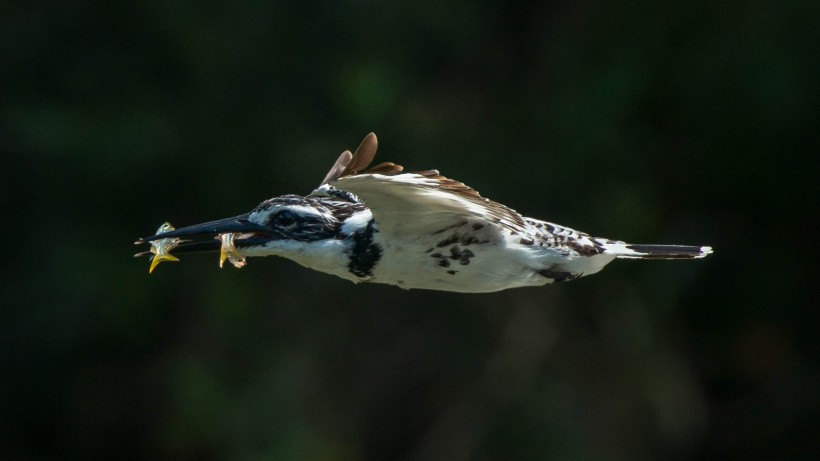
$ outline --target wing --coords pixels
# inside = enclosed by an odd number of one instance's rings
[[[402,166],[391,163],[382,163],[372,168],[365,170],[375,155],[377,145],[376,136],[372,133],[367,136],[351,159],[347,160],[344,168],[338,168],[339,160],[326,178],[331,186],[357,195],[371,210],[382,231],[394,234],[404,234],[422,232],[434,232],[459,223],[466,218],[477,218],[489,221],[515,232],[522,230],[525,226],[522,216],[510,208],[482,197],[478,192],[458,181],[441,176],[437,170],[404,173]],[[343,170],[338,174],[331,174],[337,170]]]
[[[457,181],[440,176],[436,170],[422,172],[397,174],[367,173],[343,177],[329,183],[335,187],[355,194],[370,208],[381,230],[397,233],[426,231],[434,232],[460,222],[465,218],[476,218],[489,221],[515,232],[523,231],[525,224],[520,214],[502,205],[480,196],[476,191]]]
[[[375,133],[370,132],[364,139],[353,155],[349,150],[342,152],[340,156],[321,182],[320,186],[326,184],[343,176],[354,174],[365,169],[372,161],[376,153],[378,142]]]

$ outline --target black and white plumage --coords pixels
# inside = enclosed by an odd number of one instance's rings
[[[371,132],[354,153],[343,152],[317,189],[307,196],[286,195],[266,200],[250,212],[239,216],[183,228],[159,235],[142,238],[138,242],[149,242],[167,238],[211,237],[234,232],[235,252],[244,257],[283,256],[310,268],[357,282],[387,283],[401,287],[464,292],[491,292],[511,288],[561,282],[596,273],[615,258],[652,259],[691,259],[704,257],[713,251],[708,246],[638,245],[596,237],[555,224],[524,217],[510,208],[482,197],[475,191],[462,183],[442,176],[435,170],[406,173],[401,166],[385,162],[369,169],[377,148],[376,136]],[[219,250],[218,242],[208,240],[181,243],[175,253]]]

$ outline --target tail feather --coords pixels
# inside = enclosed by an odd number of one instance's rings
[[[663,245],[649,244],[629,244],[619,242],[605,245],[605,253],[614,254],[617,258],[638,259],[697,259],[705,257],[713,252],[710,246]]]

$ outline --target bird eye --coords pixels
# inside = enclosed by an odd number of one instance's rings
[[[292,225],[295,221],[295,217],[294,213],[288,210],[283,210],[277,214],[274,218],[274,224],[278,226],[285,227]]]

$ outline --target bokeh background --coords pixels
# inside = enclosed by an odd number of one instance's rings
[[[136,459],[213,460],[456,460],[817,459],[820,430],[820,349],[817,298],[819,3],[762,1],[421,1],[397,3],[360,0],[301,2],[5,2],[0,9],[0,197],[4,235],[0,320],[0,457],[4,460]],[[693,262],[617,262],[598,275],[566,284],[480,295],[409,291],[387,286],[358,286],[278,258],[252,259],[245,270],[218,269],[216,255],[194,255],[147,274],[148,261],[132,259],[134,238],[149,235],[166,219],[178,226],[244,213],[266,197],[311,191],[343,149],[354,148],[368,131],[378,132],[381,158],[414,169],[435,168],[526,214],[608,237],[644,243],[712,244],[716,254]]]

